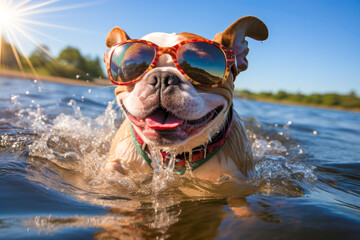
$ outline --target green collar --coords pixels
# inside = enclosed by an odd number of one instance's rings
[[[222,131],[215,135],[211,140],[206,146],[202,145],[192,149],[192,153],[186,152],[179,154],[175,157],[175,165],[174,172],[182,175],[186,172],[186,167],[185,162],[188,162],[192,170],[196,169],[202,165],[218,153],[228,136],[232,124],[233,114],[233,110],[231,105],[227,119],[226,123]],[[130,126],[131,135],[135,147],[141,156],[148,164],[152,168],[151,164],[152,160],[149,156],[150,152],[148,148],[144,142],[138,134],[134,130],[132,126]],[[160,152],[163,158],[164,163],[166,164],[171,155],[168,155],[162,151]]]

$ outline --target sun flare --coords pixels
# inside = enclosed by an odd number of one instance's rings
[[[12,6],[6,4],[5,2],[1,1],[0,4],[0,32],[2,32],[2,30],[1,29],[9,27],[16,21],[16,12],[12,7]]]
[[[21,71],[24,71],[23,63],[20,60],[20,53],[25,59],[26,63],[34,74],[38,76],[32,64],[26,54],[22,43],[21,38],[34,45],[55,61],[58,62],[30,33],[36,34],[36,36],[42,36],[57,41],[61,41],[43,32],[37,30],[32,26],[37,26],[75,30],[79,30],[59,25],[51,24],[46,21],[36,21],[35,17],[44,14],[87,6],[93,3],[77,4],[67,6],[55,7],[51,5],[59,1],[57,0],[49,0],[45,1],[35,0],[0,0],[0,67],[2,67],[1,61],[2,51],[1,47],[3,38],[9,42],[14,56]]]

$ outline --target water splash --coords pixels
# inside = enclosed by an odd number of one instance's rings
[[[31,157],[45,159],[65,169],[81,172],[85,172],[89,175],[93,174],[99,170],[103,161],[106,157],[113,136],[119,125],[117,120],[122,117],[114,108],[115,101],[109,102],[105,112],[94,119],[84,116],[80,107],[74,99],[71,99],[65,104],[73,110],[69,113],[62,113],[53,117],[47,116],[50,112],[39,105],[33,106],[34,100],[28,107],[24,107],[19,95],[12,95],[10,100],[12,105],[9,111],[15,112],[11,121],[16,126],[20,127],[9,126],[9,133],[2,134],[0,137],[0,146],[8,147],[11,142],[14,150],[19,150],[20,145],[22,146],[26,143],[26,147],[23,154],[27,154]],[[16,128],[20,129],[13,133]],[[6,128],[2,126],[2,129]]]
[[[276,195],[288,197],[291,196],[300,196],[304,194],[306,186],[317,181],[317,177],[314,166],[306,164],[300,160],[303,154],[303,150],[299,144],[294,145],[287,133],[290,129],[292,123],[290,120],[286,126],[285,124],[279,132],[277,124],[270,128],[258,123],[255,124],[256,128],[252,128],[252,132],[249,132],[253,139],[252,150],[256,162],[255,169],[256,173],[255,178],[249,181],[253,184],[259,187],[259,192],[266,195]],[[275,140],[269,140],[274,137],[269,137],[266,135],[277,136]]]
[[[152,190],[155,195],[157,195],[161,192],[168,188],[170,184],[174,181],[174,174],[177,174],[173,172],[175,165],[175,149],[171,149],[170,152],[167,164],[165,164],[159,148],[153,147],[149,147],[150,149],[150,153],[152,161],[152,167],[154,171],[152,181]]]
[[[256,184],[259,188],[260,192],[267,195],[291,196],[302,196],[308,183],[313,183],[317,181],[317,177],[314,171],[316,167],[303,164],[295,160],[287,160],[285,157],[277,155],[278,156],[267,155],[261,159],[256,165],[256,175],[254,180]]]
[[[280,141],[274,140],[267,141],[267,140],[260,139],[256,139],[253,143],[252,145],[253,153],[254,156],[257,160],[261,158],[266,155],[280,155],[284,154],[285,155],[287,151],[287,148],[280,143]]]
[[[246,185],[251,188],[255,186],[262,194],[282,194],[287,197],[302,193],[300,180],[310,182],[316,180],[316,176],[312,167],[300,162],[290,160],[298,157],[299,151],[294,152],[285,137],[288,129],[282,128],[282,135],[277,132],[269,131],[260,124],[256,124],[256,128],[251,130],[250,134],[253,138],[253,154],[258,162],[256,166],[256,177],[248,182],[239,181],[230,177],[223,177],[215,184],[197,179],[187,162],[186,167],[186,173],[182,176],[173,172],[175,164],[175,150],[169,150],[170,157],[165,165],[159,149],[150,146],[154,173],[150,175],[135,173],[125,176],[115,172],[104,172],[102,168],[103,163],[107,158],[112,139],[123,117],[116,108],[115,101],[109,102],[105,112],[93,118],[85,116],[86,105],[82,105],[85,98],[69,99],[63,106],[67,109],[57,115],[51,116],[49,110],[33,103],[28,107],[22,107],[20,95],[13,95],[11,99],[13,107],[16,111],[14,123],[21,126],[32,133],[24,136],[22,142],[20,134],[10,135],[1,135],[0,146],[9,146],[10,142],[16,149],[18,142],[23,147],[27,147],[30,163],[35,166],[36,172],[28,178],[75,196],[79,199],[101,205],[108,205],[117,204],[124,199],[145,199],[154,205],[154,209],[160,213],[164,206],[159,200],[164,196],[177,202],[185,198],[215,198],[227,196],[237,191],[233,187],[240,189]],[[59,175],[51,175],[51,182],[46,168]],[[96,93],[86,88],[87,93]],[[51,163],[44,169],[42,165]],[[289,192],[288,189],[296,189]],[[80,92],[79,96],[84,96]]]

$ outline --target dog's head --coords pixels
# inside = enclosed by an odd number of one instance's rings
[[[249,51],[245,37],[250,37],[257,40],[265,40],[268,36],[268,31],[264,23],[254,16],[247,16],[237,20],[223,32],[216,35],[213,41],[230,48],[235,52],[236,62],[235,71],[231,72],[222,87],[213,88],[194,85],[176,68],[173,60],[170,55],[166,54],[161,55],[155,67],[142,76],[141,80],[135,84],[117,87],[115,91],[117,100],[131,122],[135,131],[140,135],[147,144],[164,148],[176,146],[177,152],[187,151],[199,145],[207,143],[211,138],[224,124],[232,102],[235,76],[234,72],[238,73],[247,69],[248,63],[246,57]],[[150,41],[161,47],[170,47],[189,39],[206,39],[200,36],[189,33],[172,34],[160,33],[152,33],[143,37],[144,40]],[[110,48],[119,43],[131,39],[121,28],[115,27],[109,33],[106,40],[106,45]]]

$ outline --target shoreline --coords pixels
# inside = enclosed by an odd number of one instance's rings
[[[54,76],[38,75],[32,74],[34,73],[23,72],[12,70],[4,69],[0,69],[0,77],[17,78],[23,79],[36,80],[35,79],[40,81],[51,82],[59,83],[72,85],[89,86],[112,86],[111,82],[107,79],[94,78],[94,81],[87,81],[67,78]]]
[[[114,86],[108,79],[104,79],[96,78],[92,82],[88,81],[73,79],[66,78],[62,77],[51,76],[41,75],[36,76],[35,74],[26,72],[21,72],[13,70],[4,69],[0,69],[0,77],[16,78],[33,80],[36,79],[42,81],[48,82],[52,82],[64,84],[84,86]],[[332,106],[325,106],[313,104],[309,104],[299,103],[288,101],[279,101],[271,99],[254,99],[248,98],[250,99],[240,97],[236,95],[234,98],[245,100],[260,101],[258,102],[272,103],[288,105],[303,106],[319,108],[325,109],[345,111],[357,113],[360,113],[360,109],[349,109],[340,107]]]
[[[356,113],[360,113],[360,109],[350,109],[341,107],[333,106],[320,105],[312,104],[299,103],[290,101],[281,101],[270,99],[261,99],[263,98],[256,99],[248,98],[244,98],[237,96],[235,98],[244,100],[248,100],[260,102],[269,103],[274,103],[278,104],[287,105],[301,106],[318,108],[332,110],[344,111]]]

